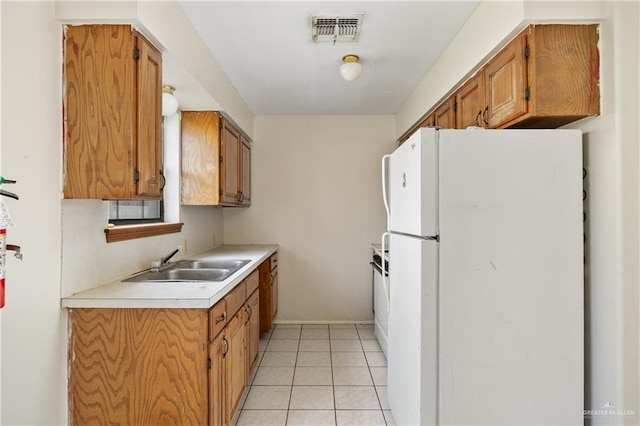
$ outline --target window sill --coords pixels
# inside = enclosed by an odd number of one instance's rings
[[[109,243],[148,237],[180,232],[184,223],[157,223],[159,224],[141,225],[130,225],[107,228],[104,230],[106,237],[106,242]]]

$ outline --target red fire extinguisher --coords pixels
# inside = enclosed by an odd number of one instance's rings
[[[19,246],[11,245],[6,245],[6,233],[7,227],[14,227],[13,223],[10,218],[6,207],[4,201],[0,200],[0,226],[2,226],[0,229],[0,308],[4,307],[5,303],[5,277],[6,255],[6,250],[14,250],[16,258],[22,259]],[[17,195],[11,192],[0,189],[0,195],[12,198],[17,200],[19,199]],[[17,181],[6,179],[2,176],[0,176],[0,185],[5,183],[10,184],[15,184]]]
[[[5,303],[5,266],[6,244],[6,229],[2,228],[4,229],[0,229],[0,308],[4,307]]]

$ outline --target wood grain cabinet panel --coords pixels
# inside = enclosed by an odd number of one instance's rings
[[[248,298],[246,303],[248,317],[247,324],[247,373],[255,366],[259,349],[260,329],[259,322],[260,318],[259,305],[259,290],[255,289]]]
[[[66,27],[64,42],[64,197],[92,199],[160,199],[163,184],[162,169],[161,108],[162,60],[160,52],[129,25],[80,25]]]
[[[464,129],[470,126],[485,127],[485,116],[488,109],[485,105],[484,86],[484,72],[480,71],[463,85],[456,93],[456,126],[460,129]]]
[[[175,424],[204,424],[207,420],[207,311],[202,309],[72,309],[70,313],[69,372],[69,416],[71,425],[102,424],[154,425]]]
[[[598,30],[597,25],[531,25],[518,36],[484,68],[489,128],[555,128],[585,117],[600,114]]]
[[[435,126],[445,129],[455,129],[456,127],[455,96],[452,96],[444,102],[435,110],[434,115]]]
[[[225,335],[228,347],[225,357],[225,406],[226,420],[227,424],[232,424],[232,421],[242,399],[247,383],[248,372],[247,371],[246,334],[246,322],[245,318],[246,314],[245,310],[240,310],[229,322],[225,330]]]
[[[278,268],[278,253],[276,252],[268,259],[263,262],[258,268],[260,276],[259,282],[260,300],[259,298],[260,308],[260,333],[268,332],[272,327],[278,308],[278,278],[277,274]]]
[[[181,175],[181,201],[183,205],[249,206],[251,202],[251,140],[227,117],[219,111],[184,111],[182,115],[181,128],[181,154],[182,158]]]
[[[487,113],[486,117],[489,127],[495,128],[524,114],[528,111],[528,101],[525,91],[527,87],[527,70],[525,62],[526,34],[520,34],[484,67]]]

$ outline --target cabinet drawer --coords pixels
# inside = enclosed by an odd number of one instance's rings
[[[250,295],[258,288],[259,284],[259,273],[257,269],[245,279],[246,285],[246,295]]]
[[[227,324],[226,305],[226,301],[223,299],[218,302],[210,309],[209,316],[209,341],[213,340],[226,325]]]
[[[238,310],[244,303],[246,299],[246,280],[245,280],[233,289],[225,298],[226,304],[227,318],[231,318]]]
[[[277,267],[278,258],[278,254],[276,251],[270,258],[270,267],[272,270]]]

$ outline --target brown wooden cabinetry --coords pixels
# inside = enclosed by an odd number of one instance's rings
[[[268,259],[263,262],[258,268],[260,275],[260,332],[263,333],[269,331],[273,324],[274,319],[277,313],[278,305],[278,253],[276,252]]]
[[[493,128],[556,128],[585,117],[598,115],[600,111],[598,25],[538,24],[529,26],[512,40],[491,59],[470,79],[459,87],[455,95],[456,100],[452,102],[451,97],[434,108],[435,125],[442,128],[465,128],[471,125]],[[401,137],[400,141],[406,140],[415,130],[425,125],[421,122],[416,124]],[[450,111],[456,109],[455,118],[451,118]]]
[[[162,166],[161,112],[162,58],[159,51],[129,25],[82,25],[66,27],[64,44],[64,198],[117,199],[160,199],[163,185]]]
[[[470,126],[486,127],[483,114],[486,115],[486,111],[484,91],[484,73],[482,70],[469,80],[457,91],[455,96],[456,100],[456,127],[459,129],[464,129]]]
[[[249,206],[251,202],[251,140],[227,117],[218,111],[184,111],[182,115],[181,128],[181,151],[182,159],[181,176],[182,184],[181,201],[183,205]]]
[[[225,388],[224,384],[225,376],[225,357],[228,351],[228,346],[225,334],[221,333],[211,340],[209,347],[209,358],[210,362],[209,375],[209,415],[208,424],[211,426],[221,426],[226,424],[225,407],[224,409],[225,399]]]
[[[247,386],[250,368],[257,358],[259,334],[258,329],[259,308],[258,271],[257,270],[210,309],[70,309],[69,372],[69,416],[71,425],[98,424],[191,424],[232,425]],[[245,293],[248,287],[253,291],[248,300]]]
[[[515,38],[484,67],[486,115],[487,128],[555,128],[585,117],[599,114],[599,70],[598,33],[597,25],[532,25]]]
[[[248,316],[247,329],[247,372],[251,371],[254,366],[257,359],[259,349],[260,329],[259,322],[260,318],[259,305],[259,290],[257,289],[248,297],[246,306]]]
[[[246,333],[245,310],[240,310],[229,322],[224,332],[228,348],[225,357],[225,406],[226,420],[227,424],[232,424],[232,419],[239,405],[246,387],[248,373],[246,369],[247,365],[246,344]]]
[[[74,425],[99,424],[205,424],[208,418],[207,383],[207,364],[208,312],[204,309],[74,309],[70,310],[69,373],[69,424]]]
[[[525,92],[527,88],[527,68],[526,60],[528,55],[526,34],[522,33],[511,42],[484,67],[486,99],[485,103],[487,110],[485,119],[488,127],[495,128],[520,116],[527,112],[529,96]]]
[[[444,102],[435,110],[434,115],[435,126],[446,129],[452,129],[456,128],[455,96],[452,96]]]

